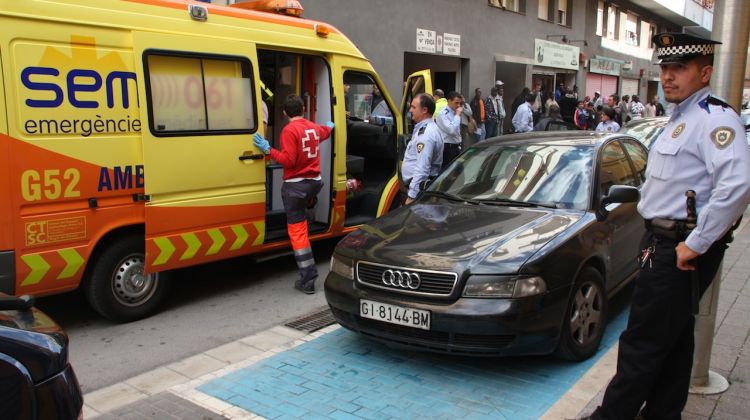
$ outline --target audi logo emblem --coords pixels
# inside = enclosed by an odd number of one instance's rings
[[[419,274],[405,271],[393,270],[389,269],[384,271],[381,277],[383,284],[390,286],[413,290],[417,290],[421,284],[421,280]]]

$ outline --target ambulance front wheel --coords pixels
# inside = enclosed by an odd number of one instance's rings
[[[91,306],[104,317],[116,322],[130,322],[149,316],[157,310],[167,293],[168,282],[164,273],[144,274],[145,262],[144,238],[137,236],[128,236],[116,240],[110,244],[92,261],[93,265],[84,284],[84,291]]]

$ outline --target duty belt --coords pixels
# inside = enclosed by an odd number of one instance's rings
[[[653,233],[679,242],[685,240],[692,231],[692,229],[687,227],[687,222],[684,220],[675,220],[669,219],[656,218],[652,219],[645,219],[645,226],[647,230]],[[733,238],[733,232],[739,224],[739,219],[723,237],[715,242],[727,244],[732,242]]]
[[[655,234],[677,241],[684,241],[693,230],[687,227],[686,221],[682,220],[674,220],[670,219],[654,218],[654,219],[645,219],[645,226],[647,230]]]

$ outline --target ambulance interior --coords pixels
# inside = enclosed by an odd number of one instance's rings
[[[278,51],[258,50],[258,56],[261,85],[261,97],[268,109],[268,123],[265,135],[274,148],[281,150],[280,137],[281,130],[289,122],[283,113],[283,103],[288,94],[299,94],[305,103],[304,117],[321,125],[332,120],[330,73],[327,63],[320,57]],[[272,242],[286,238],[286,217],[281,196],[283,167],[272,160],[266,167],[267,193],[265,242]],[[331,138],[320,143],[321,177],[324,185],[317,197],[317,203],[308,210],[309,232],[324,232],[329,224],[331,209],[333,146]]]
[[[345,71],[344,77],[347,141],[346,147],[347,177],[347,192],[345,225],[349,226],[361,224],[373,220],[376,216],[381,197],[389,180],[395,175],[397,166],[397,132],[393,111],[389,106],[375,80],[366,73],[354,71]]]
[[[331,78],[328,65],[321,57],[294,53],[259,49],[258,55],[261,84],[261,97],[268,109],[268,124],[265,136],[275,148],[280,149],[280,133],[287,121],[282,109],[285,97],[292,93],[300,95],[305,103],[305,117],[321,125],[330,120],[336,124],[335,130],[346,130],[347,193],[346,197],[345,226],[351,226],[365,223],[374,219],[385,187],[396,172],[397,164],[396,140],[397,132],[392,110],[381,93],[373,77],[363,72],[345,71],[343,81],[345,93],[346,122],[332,120]],[[327,229],[331,214],[333,170],[333,140],[329,139],[320,144],[321,174],[324,186],[318,196],[317,204],[309,210],[309,232],[321,232]],[[266,242],[284,239],[286,235],[286,220],[281,194],[283,167],[272,161],[267,167]]]

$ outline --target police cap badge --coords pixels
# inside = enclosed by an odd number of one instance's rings
[[[667,33],[656,34],[652,39],[656,49],[657,64],[665,64],[685,61],[698,56],[713,55],[716,44],[721,44],[721,42],[688,34],[680,33]]]

